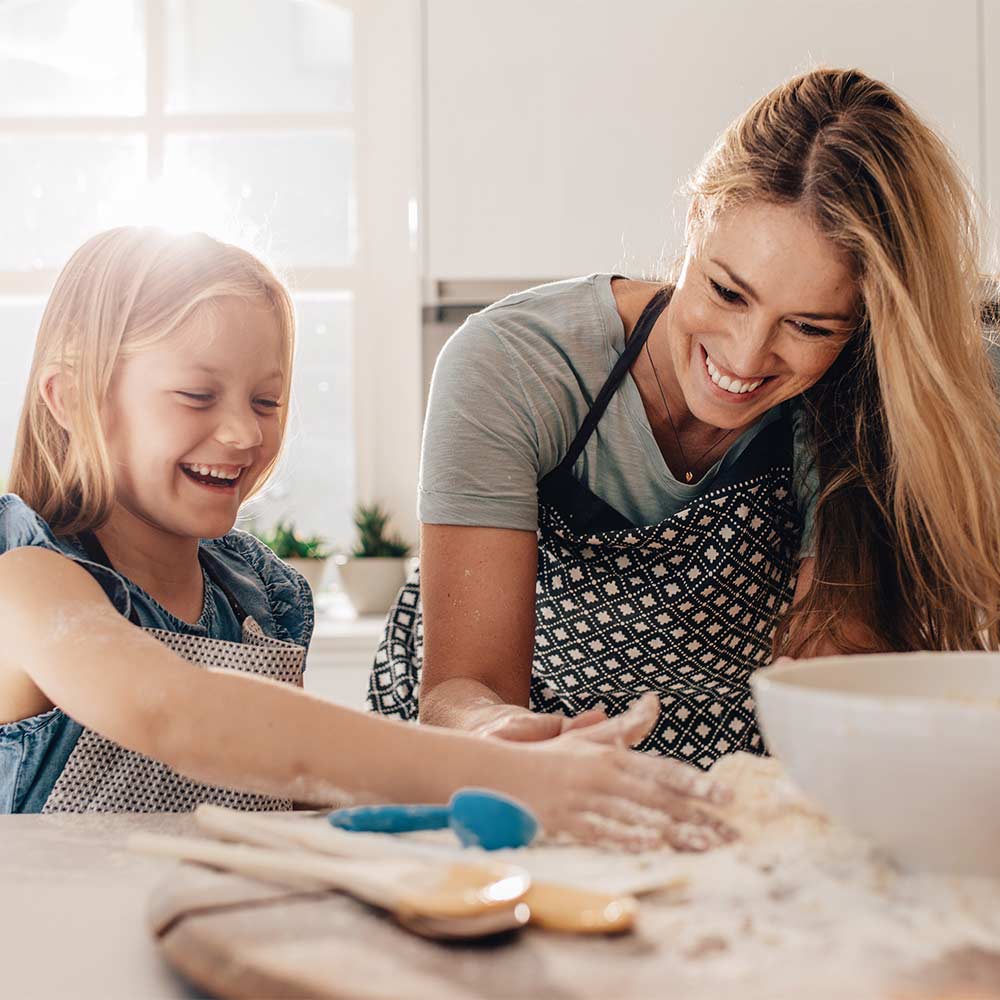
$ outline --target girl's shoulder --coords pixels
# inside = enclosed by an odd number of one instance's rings
[[[56,538],[45,520],[16,494],[9,493],[0,496],[0,553],[18,547],[38,545],[59,549],[70,547],[68,542]]]
[[[95,578],[119,612],[128,617],[131,606],[131,599],[127,581],[119,573],[91,561],[83,550],[73,538],[55,535],[49,525],[36,511],[17,495],[8,493],[0,496],[0,555],[17,548],[30,547],[44,548],[55,552],[79,564]]]
[[[263,598],[277,636],[307,647],[311,639],[314,623],[313,596],[309,585],[303,576],[280,559],[260,540],[248,532],[233,528],[223,537],[203,540],[202,545],[212,553],[225,570],[241,602],[249,613],[253,613],[254,598]],[[264,621],[261,625],[268,631]]]

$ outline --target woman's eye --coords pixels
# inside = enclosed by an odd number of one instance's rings
[[[271,399],[258,399],[254,401],[256,405],[266,409],[277,410],[282,405],[279,401]]]
[[[724,301],[728,303],[734,303],[742,301],[742,296],[737,292],[723,286],[711,279],[709,279],[712,287],[716,294]]]
[[[184,391],[178,391],[178,395],[188,399],[203,403],[210,402],[213,398],[212,394],[204,393],[196,393]]]
[[[833,335],[831,331],[824,328],[819,328],[808,324],[792,321],[793,326],[806,336],[811,337],[829,337]]]

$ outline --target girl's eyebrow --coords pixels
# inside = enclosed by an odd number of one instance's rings
[[[203,364],[197,364],[191,366],[193,370],[217,377],[220,377],[228,374],[227,370]],[[275,369],[262,378],[261,381],[280,378],[284,375],[280,369]]]
[[[723,262],[710,256],[709,260],[725,271],[731,281],[744,292],[754,301],[759,303],[759,297],[752,287],[737,275]],[[854,323],[854,317],[840,314],[824,314],[808,312],[794,311],[794,315],[810,319]]]

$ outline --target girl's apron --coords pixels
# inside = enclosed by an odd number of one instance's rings
[[[167,765],[127,749],[84,727],[41,812],[187,812],[204,802],[248,810],[290,810],[292,801],[197,783],[171,770]],[[200,666],[242,671],[301,686],[305,648],[268,637],[213,571],[210,560],[199,553],[203,570],[210,577],[225,595],[242,627],[242,643],[148,628],[142,629],[181,657]],[[80,535],[80,540],[92,561],[114,569],[95,535]],[[129,619],[138,627],[142,627],[133,606]],[[141,664],[136,663],[136,683],[142,683]]]
[[[755,719],[748,679],[754,668],[769,662],[775,625],[792,598],[801,528],[792,490],[792,428],[787,409],[748,444],[735,469],[723,469],[709,493],[657,524],[638,527],[573,477],[572,469],[669,298],[660,292],[649,303],[561,463],[540,481],[535,640],[529,704],[534,711],[576,714],[597,706],[617,715],[645,691],[657,691],[663,708],[656,726],[640,747],[708,767],[720,756],[740,750],[765,753]],[[414,571],[391,609],[370,680],[368,702],[372,710],[406,719],[416,718],[423,650],[418,570]]]

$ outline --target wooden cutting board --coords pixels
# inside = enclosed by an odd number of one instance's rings
[[[577,938],[530,929],[500,939],[474,943],[444,944],[424,940],[405,931],[377,911],[338,894],[294,892],[185,863],[153,895],[149,921],[166,959],[187,978],[218,997],[419,998],[454,1000],[524,997],[603,998],[646,1000],[652,997],[717,998],[721,991],[747,999],[843,1000],[845,996],[899,1000],[926,1000],[960,996],[967,1000],[1000,999],[1000,953],[969,947],[905,969],[895,968],[890,954],[863,972],[851,970],[850,993],[831,968],[795,969],[781,963],[762,945],[757,958],[748,963],[727,952],[727,942],[707,929],[699,936],[675,890],[644,897],[639,926],[632,934],[610,938]]]

